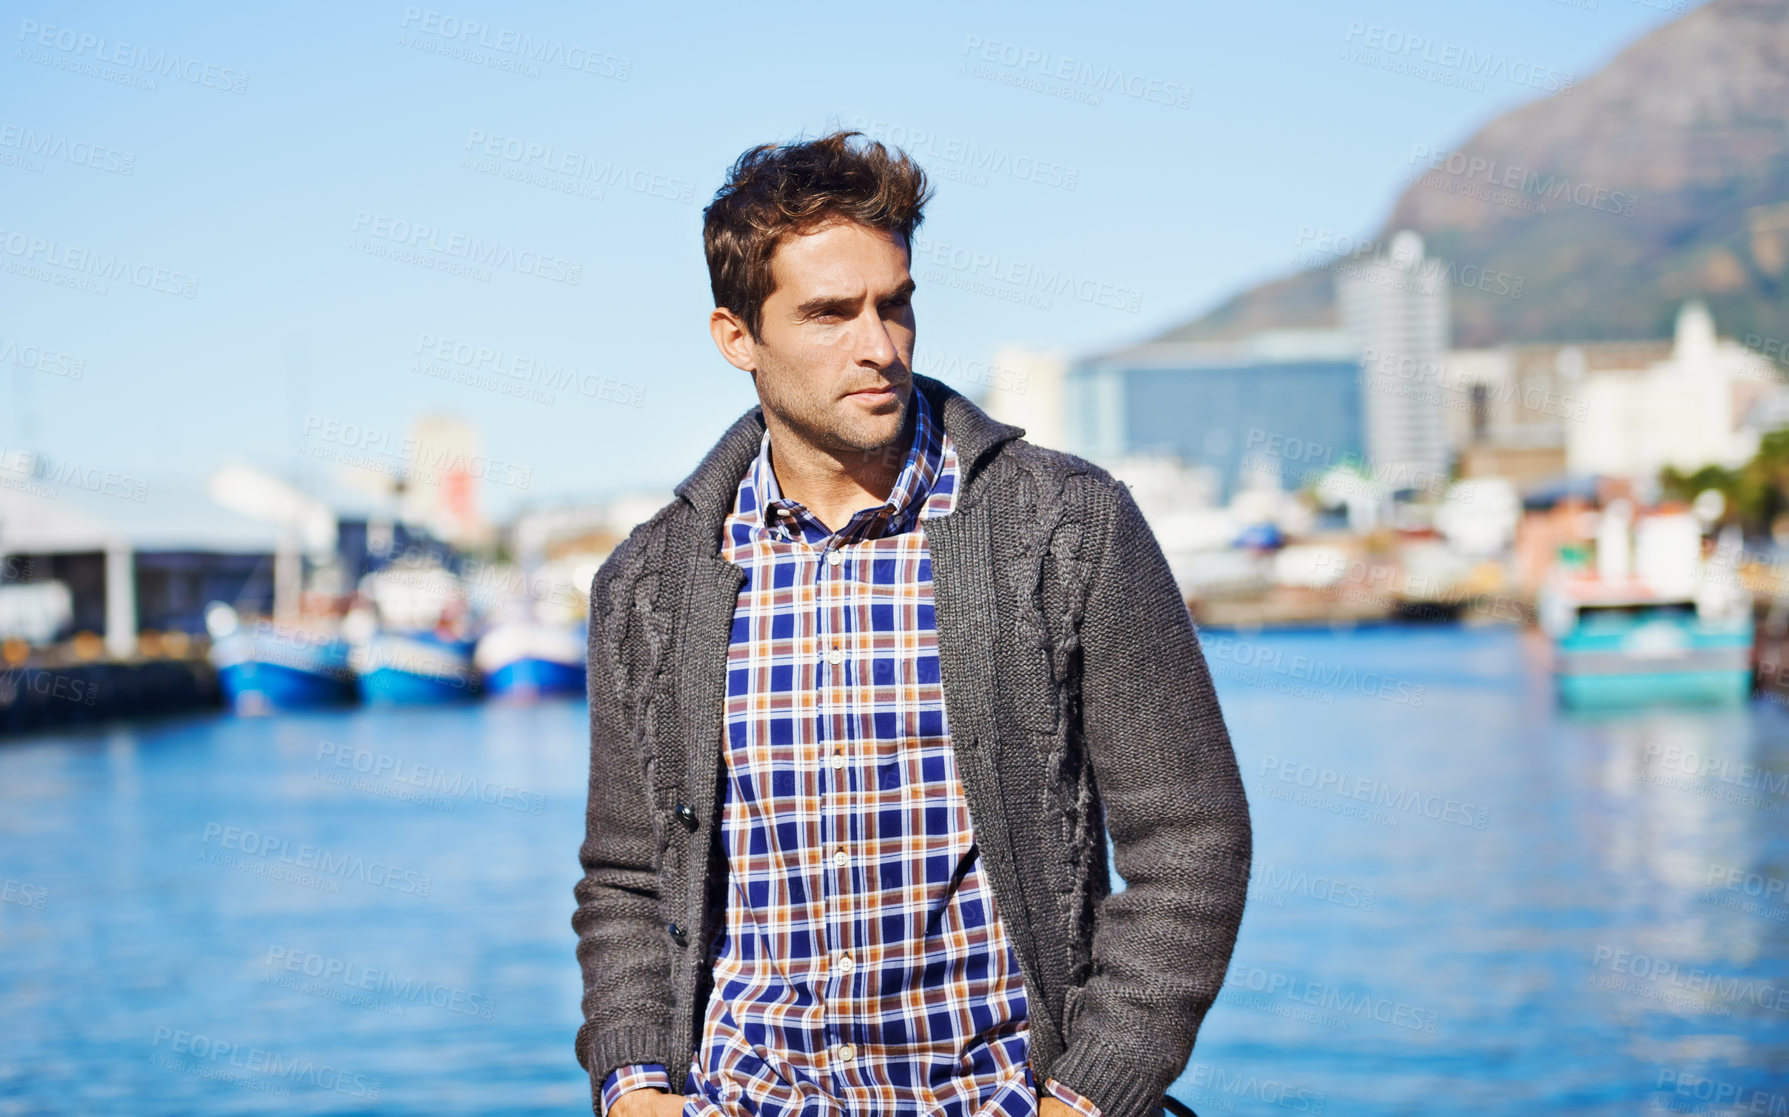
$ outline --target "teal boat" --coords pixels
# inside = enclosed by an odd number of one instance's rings
[[[1693,603],[1639,599],[1625,602],[1603,601],[1578,603],[1569,629],[1554,637],[1554,673],[1562,703],[1579,708],[1669,703],[1733,703],[1746,701],[1752,689],[1751,652],[1754,625],[1750,616],[1708,618],[1699,615]]]
[[[1561,703],[1573,708],[1605,708],[1660,704],[1743,703],[1751,694],[1754,623],[1750,595],[1730,580],[1710,576],[1696,549],[1697,535],[1672,517],[1656,517],[1641,534],[1640,560],[1631,567],[1618,552],[1615,562],[1600,561],[1595,572],[1569,557],[1551,572],[1539,595],[1539,619],[1553,646],[1553,673]],[[1606,549],[1622,544],[1626,525],[1617,522],[1598,544]]]

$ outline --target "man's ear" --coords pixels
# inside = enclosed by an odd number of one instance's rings
[[[755,374],[757,370],[754,352],[754,341],[741,318],[731,310],[723,307],[716,307],[711,313],[709,325],[712,337],[717,348],[725,359],[736,368]]]

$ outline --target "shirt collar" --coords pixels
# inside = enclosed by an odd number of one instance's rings
[[[915,418],[913,435],[901,469],[885,503],[860,509],[837,533],[848,538],[865,537],[896,532],[916,518],[939,475],[943,461],[942,429],[936,424],[924,393],[915,388],[910,395]],[[761,437],[759,451],[748,473],[764,523],[773,525],[780,520],[799,521],[819,535],[827,534],[799,502],[783,497],[770,462],[770,432],[766,428]],[[787,509],[793,514],[783,518],[778,509]]]

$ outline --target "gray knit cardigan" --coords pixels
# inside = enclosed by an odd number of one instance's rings
[[[1037,1083],[1052,1075],[1115,1117],[1152,1115],[1189,1058],[1200,1023],[1221,988],[1244,906],[1252,839],[1244,787],[1193,624],[1159,546],[1126,487],[1094,463],[1033,445],[940,380],[915,375],[960,456],[960,495],[952,513],[927,521],[947,722],[986,878],[1017,952],[1031,1009],[1030,1061]],[[677,1077],[696,1051],[727,897],[727,867],[721,841],[723,703],[730,623],[744,571],[719,557],[721,527],[765,426],[758,406],[737,419],[659,513],[635,529],[602,566],[592,582],[588,653],[591,747],[588,805],[573,919],[584,989],[576,1055],[591,1080],[594,1108],[607,1072],[629,1062],[663,1063]],[[1110,892],[1106,833],[1126,888]]]

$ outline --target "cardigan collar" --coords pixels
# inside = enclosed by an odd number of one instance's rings
[[[765,428],[761,405],[755,405],[736,420],[675,490],[676,495],[694,508],[701,521],[718,541],[727,514],[731,511],[739,482],[759,451]],[[959,492],[965,491],[984,457],[1001,444],[1024,435],[1024,428],[995,420],[970,399],[938,379],[914,373],[914,390],[925,393],[931,412],[951,438],[958,456]]]

